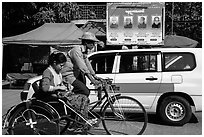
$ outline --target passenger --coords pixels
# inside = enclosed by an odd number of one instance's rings
[[[41,90],[35,96],[39,99],[41,99],[45,101],[48,101],[55,98],[56,100],[56,91],[60,90],[63,91],[67,90],[67,88],[64,84],[63,86],[62,76],[60,72],[63,67],[65,64],[67,60],[65,55],[62,53],[53,53],[49,56],[48,63],[49,67],[44,71],[42,76],[42,80],[40,84],[40,88]]]

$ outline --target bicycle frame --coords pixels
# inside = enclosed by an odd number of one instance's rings
[[[93,125],[87,121],[82,115],[73,108],[72,109],[71,104],[67,105],[63,100],[59,99],[60,102],[63,103],[64,107],[65,115],[68,115],[67,110],[68,109],[72,111],[73,112],[78,116],[84,121],[91,126]],[[73,119],[72,118],[72,120],[73,120]]]
[[[93,111],[98,105],[99,107],[102,103],[101,109],[100,110],[101,113],[104,107],[107,103],[111,103],[111,99],[112,100],[116,97],[121,95],[122,94],[118,94],[111,96],[108,95],[107,91],[105,91],[105,93],[102,98],[96,101],[90,103],[89,105],[95,104],[89,109],[89,111]],[[106,98],[105,102],[103,103],[102,105],[103,100]]]
[[[102,86],[97,89],[92,89],[90,90],[94,90],[98,91],[98,101],[91,102],[89,105],[95,104],[88,110],[91,112],[98,106],[100,106],[102,103],[101,109],[100,108],[100,113],[101,113],[105,105],[108,103],[114,102],[116,97],[122,95],[118,93],[119,94],[115,94],[115,91],[114,93],[113,91],[114,95],[110,96],[108,92],[109,91],[111,90],[114,91],[110,83],[109,85],[107,81],[103,83]],[[102,90],[105,94],[104,93],[103,97],[101,97]],[[103,100],[106,98],[105,102],[102,104]],[[100,88],[102,87],[102,89],[98,89]]]

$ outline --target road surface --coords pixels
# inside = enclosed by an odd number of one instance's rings
[[[144,133],[146,135],[202,135],[202,112],[199,112],[195,114],[195,118],[194,116],[191,121],[183,126],[169,126],[165,125],[160,122],[159,118],[156,117],[156,115],[148,115],[149,120],[147,128]],[[20,101],[20,90],[3,89],[2,92],[2,114],[5,114],[8,109],[12,106],[19,103]],[[99,135],[103,135],[106,134],[104,130],[101,129],[96,132],[95,133]],[[2,130],[2,134],[4,135],[6,133],[5,130]]]

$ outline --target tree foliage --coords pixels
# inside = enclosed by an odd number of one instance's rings
[[[35,3],[31,2],[3,2],[2,5],[2,33],[3,37],[8,36],[16,35],[30,30],[34,28],[33,23],[34,21],[32,16],[37,12],[37,6]]]
[[[72,21],[70,20],[78,19],[80,17],[79,12],[79,8],[77,4],[76,3],[66,2],[49,2],[51,3],[46,3],[46,4],[41,6],[36,14],[33,15],[35,22],[35,23],[39,24],[48,23],[66,23]]]
[[[77,4],[73,2],[21,2],[3,2],[2,5],[2,16],[3,24],[2,22],[3,33],[3,37],[17,34],[26,32],[35,28],[36,28],[45,23],[65,23],[69,22],[74,19],[78,19],[80,17],[79,12],[79,8]]]
[[[165,21],[165,31],[167,35],[170,34],[174,34],[188,37],[198,41],[200,45],[197,46],[201,47],[202,43],[202,2],[177,2],[171,3],[173,2],[167,2],[166,4],[165,2],[165,7],[166,11],[165,16],[166,14]]]
[[[32,21],[32,15],[36,12],[37,8],[37,5],[35,3],[31,2],[3,2],[2,5],[3,5],[2,8],[2,19],[3,25],[10,24],[19,24],[23,23],[30,22],[31,19]]]

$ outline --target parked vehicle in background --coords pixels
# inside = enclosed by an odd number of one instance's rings
[[[118,89],[121,94],[133,97],[142,103],[148,113],[155,113],[159,115],[163,121],[170,125],[183,125],[189,121],[193,113],[197,111],[202,111],[202,56],[202,49],[196,48],[155,48],[153,49],[143,49],[121,50],[102,51],[93,53],[88,56],[95,71],[98,77],[106,78],[108,77],[113,79],[113,83],[115,84],[114,88]],[[41,79],[40,75],[27,81],[24,92],[22,90],[22,96],[25,95],[22,100],[32,97],[33,92],[33,88],[35,88],[34,81]],[[91,91],[90,98],[91,102],[97,100],[97,94],[95,91]],[[90,89],[94,88],[87,79],[88,86]]]
[[[118,88],[121,93],[135,98],[141,102],[149,113],[156,113],[160,116],[162,120],[171,125],[182,125],[188,122],[191,117],[193,112],[202,110],[202,56],[202,49],[194,48],[155,48],[153,49],[142,49],[126,50],[104,51],[93,53],[89,55],[89,58],[94,69],[95,69],[97,76],[104,78],[108,77],[112,78],[116,88]],[[88,88],[92,88],[90,84]]]

